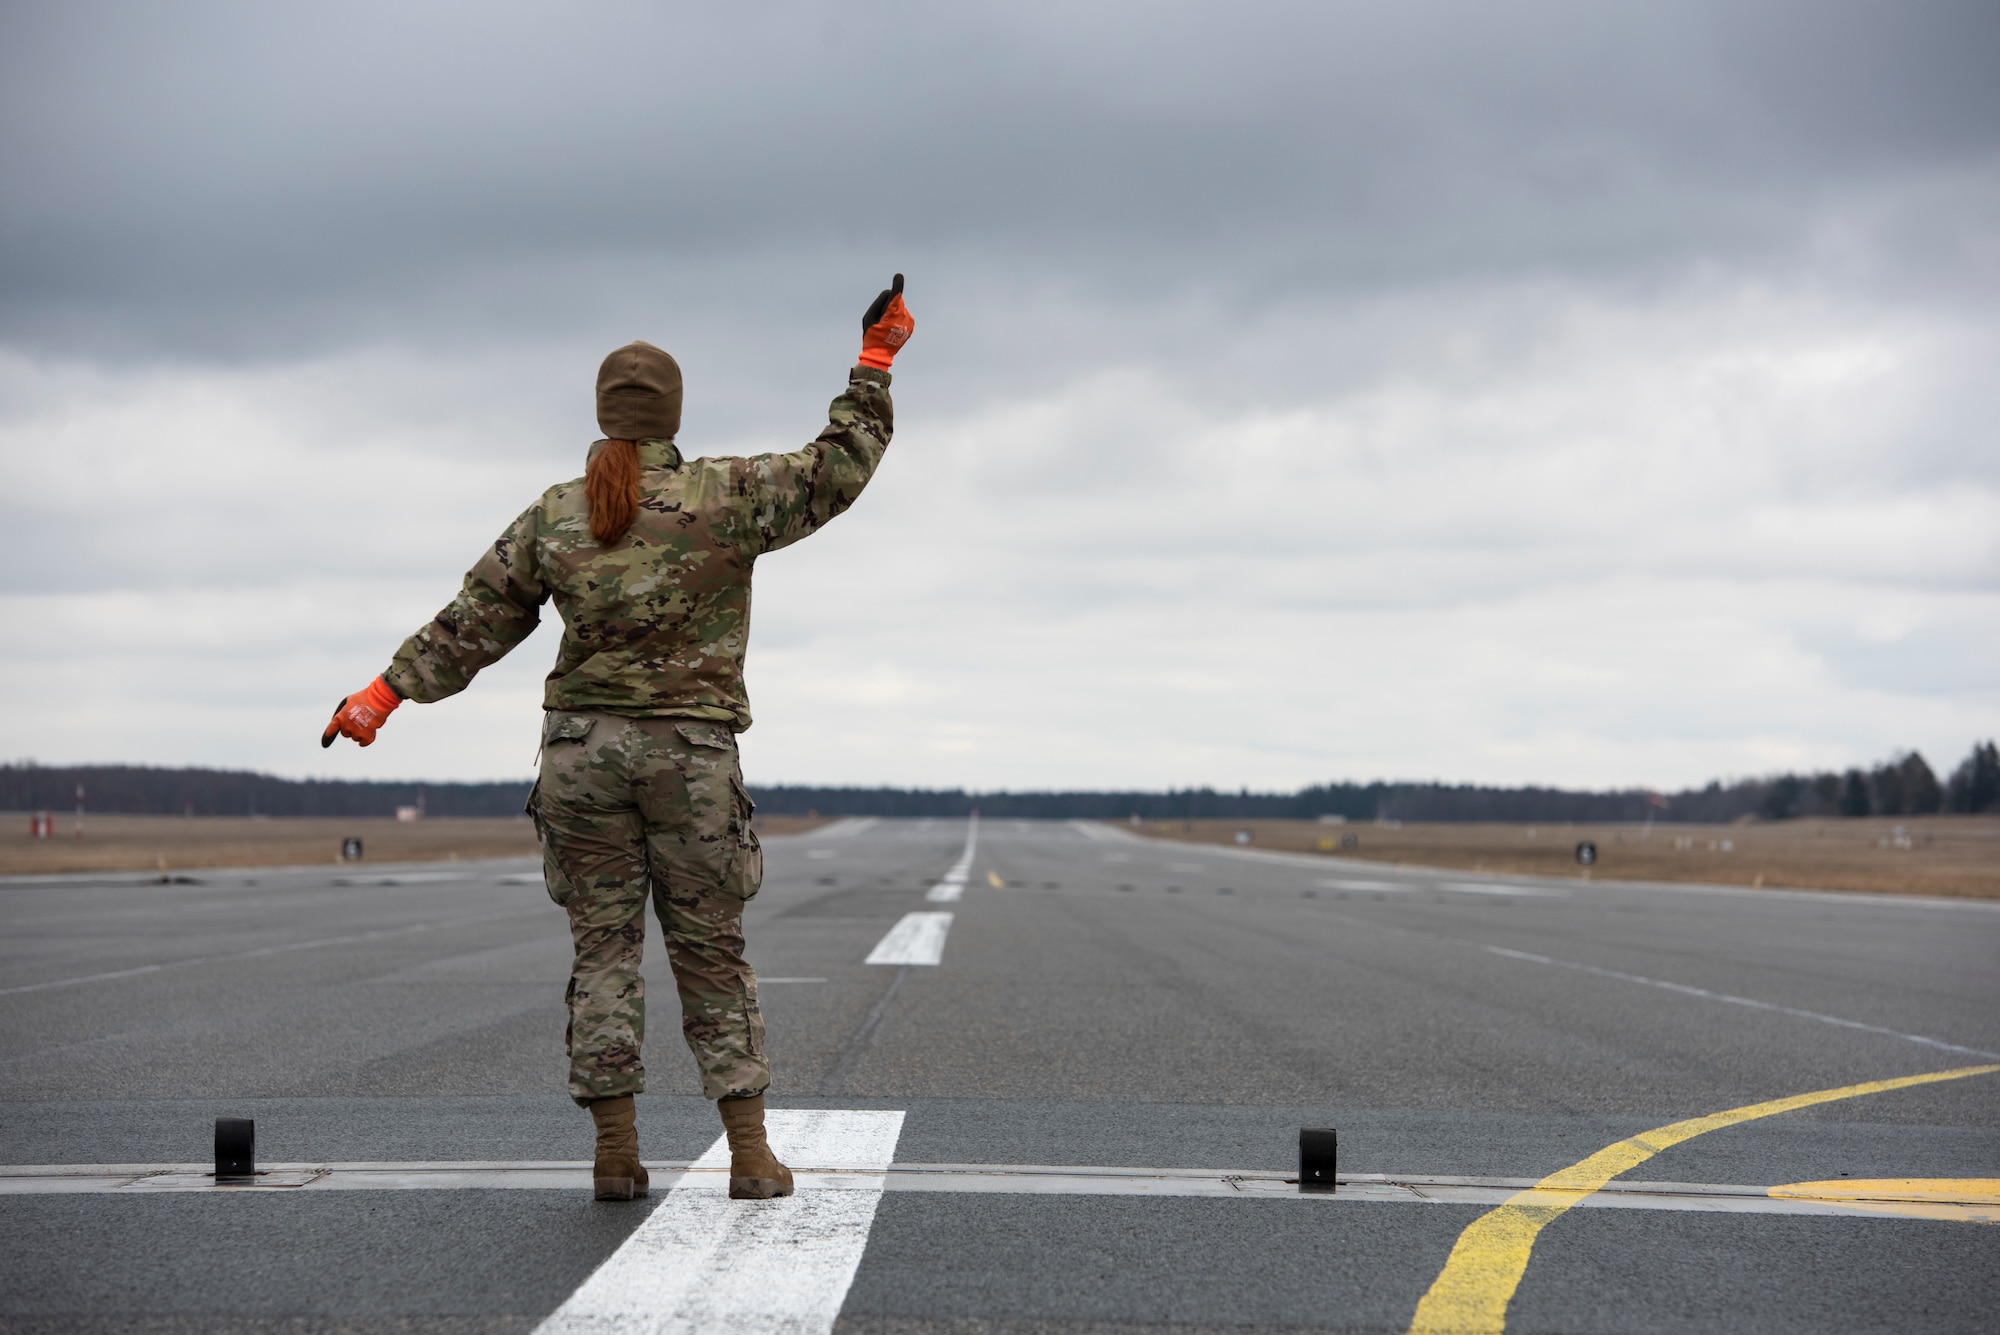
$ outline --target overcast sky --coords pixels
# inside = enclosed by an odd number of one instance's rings
[[[546,486],[581,472],[598,358],[636,336],[672,349],[687,374],[683,448],[707,455],[793,448],[814,436],[854,357],[861,309],[901,269],[919,330],[896,367],[897,439],[870,491],[826,533],[759,563],[744,760],[752,782],[1263,788],[1372,777],[1674,787],[1718,776],[1864,763],[1915,746],[1943,771],[2000,720],[2000,4],[1895,2],[1197,4],[15,4],[0,7],[0,511],[9,538],[0,608],[0,757],[256,768],[289,775],[512,779],[529,775],[556,618],[460,698],[398,713],[373,749],[317,747],[325,716],[448,598],[476,554]]]

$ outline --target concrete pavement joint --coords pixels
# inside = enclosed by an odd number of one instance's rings
[[[1503,1205],[1542,1185],[1530,1178],[1354,1173],[1339,1178],[1337,1193],[1299,1193],[1296,1179],[1275,1171],[1043,1165],[897,1163],[884,1167],[843,1165],[799,1168],[797,1184],[804,1191],[880,1190],[919,1193],[1181,1197],[1313,1202]],[[157,1194],[162,1192],[248,1195],[304,1191],[586,1190],[592,1166],[584,1161],[457,1162],[269,1163],[253,1183],[218,1183],[203,1164],[0,1165],[0,1195]],[[1896,1216],[1989,1221],[2000,1218],[2000,1181],[1981,1179],[1903,1179],[1886,1181],[1796,1183],[1773,1186],[1638,1181],[1608,1184],[1572,1203],[1576,1207],[1846,1217]],[[715,1189],[727,1175],[726,1161],[647,1160],[660,1192],[681,1187]]]

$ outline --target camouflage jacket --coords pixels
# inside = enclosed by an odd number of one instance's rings
[[[649,440],[640,444],[641,497],[637,518],[625,537],[606,548],[590,535],[583,479],[551,487],[505,531],[466,576],[458,596],[398,649],[384,677],[404,698],[428,704],[464,690],[478,671],[504,656],[538,626],[541,605],[552,597],[564,624],[558,656],[545,688],[544,708],[709,719],[743,732],[752,722],[742,674],[749,628],[752,567],[756,557],[804,538],[851,506],[878,466],[893,432],[889,373],[855,366],[846,392],[832,401],[828,425],[812,443],[793,453],[683,460],[673,441]]]

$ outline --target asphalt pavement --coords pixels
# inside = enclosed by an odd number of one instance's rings
[[[1440,1188],[1437,1182],[1534,1183],[1657,1127],[1816,1091],[1868,1089],[1708,1128],[1648,1155],[1620,1180],[1687,1185],[1691,1207],[1573,1208],[1545,1220],[1504,1313],[1506,1331],[1989,1331],[2000,1308],[2000,1229],[1959,1207],[1792,1210],[1763,1193],[1786,1184],[1896,1179],[1988,1190],[2000,1176],[2000,1073],[1897,1086],[1901,1078],[2000,1064],[2000,904],[1449,873],[1140,840],[1115,827],[988,820],[967,863],[965,821],[854,821],[767,842],[767,883],[746,916],[774,1063],[774,1110],[902,1114],[890,1168],[857,1179],[879,1194],[826,1316],[841,1335],[1408,1329],[1466,1232],[1515,1186]],[[181,884],[123,875],[0,880],[0,1161],[12,1166],[120,1166],[109,1186],[48,1191],[0,1167],[0,1331],[530,1332],[697,1188],[673,1166],[699,1160],[720,1132],[667,1008],[655,1017],[639,1125],[657,1189],[644,1203],[595,1203],[584,1188],[493,1186],[521,1166],[588,1160],[590,1121],[562,1093],[566,928],[532,861],[207,872]],[[208,1160],[215,1116],[254,1117],[259,1163],[316,1169],[300,1187],[162,1189],[165,1169]],[[490,1164],[499,1175],[447,1188],[334,1190],[344,1166],[440,1163]],[[1329,1198],[1288,1188],[1301,1127],[1337,1127],[1343,1187]],[[1020,1167],[1157,1169],[1150,1187],[1074,1189]],[[866,963],[908,914],[949,914],[902,930],[938,963]],[[931,1190],[917,1165],[960,1165],[984,1186]],[[672,998],[655,925],[649,924],[654,996]],[[1222,1195],[1172,1185],[1195,1169]],[[1701,1205],[1751,1196],[1749,1212]]]

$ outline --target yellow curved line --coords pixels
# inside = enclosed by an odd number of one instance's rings
[[[1472,1222],[1461,1234],[1440,1274],[1417,1307],[1409,1335],[1500,1335],[1504,1328],[1506,1309],[1526,1269],[1536,1237],[1548,1223],[1616,1177],[1666,1149],[1708,1132],[1808,1106],[2000,1071],[2000,1064],[1989,1064],[1853,1085],[1791,1096],[1666,1125],[1616,1143],[1548,1177]]]

